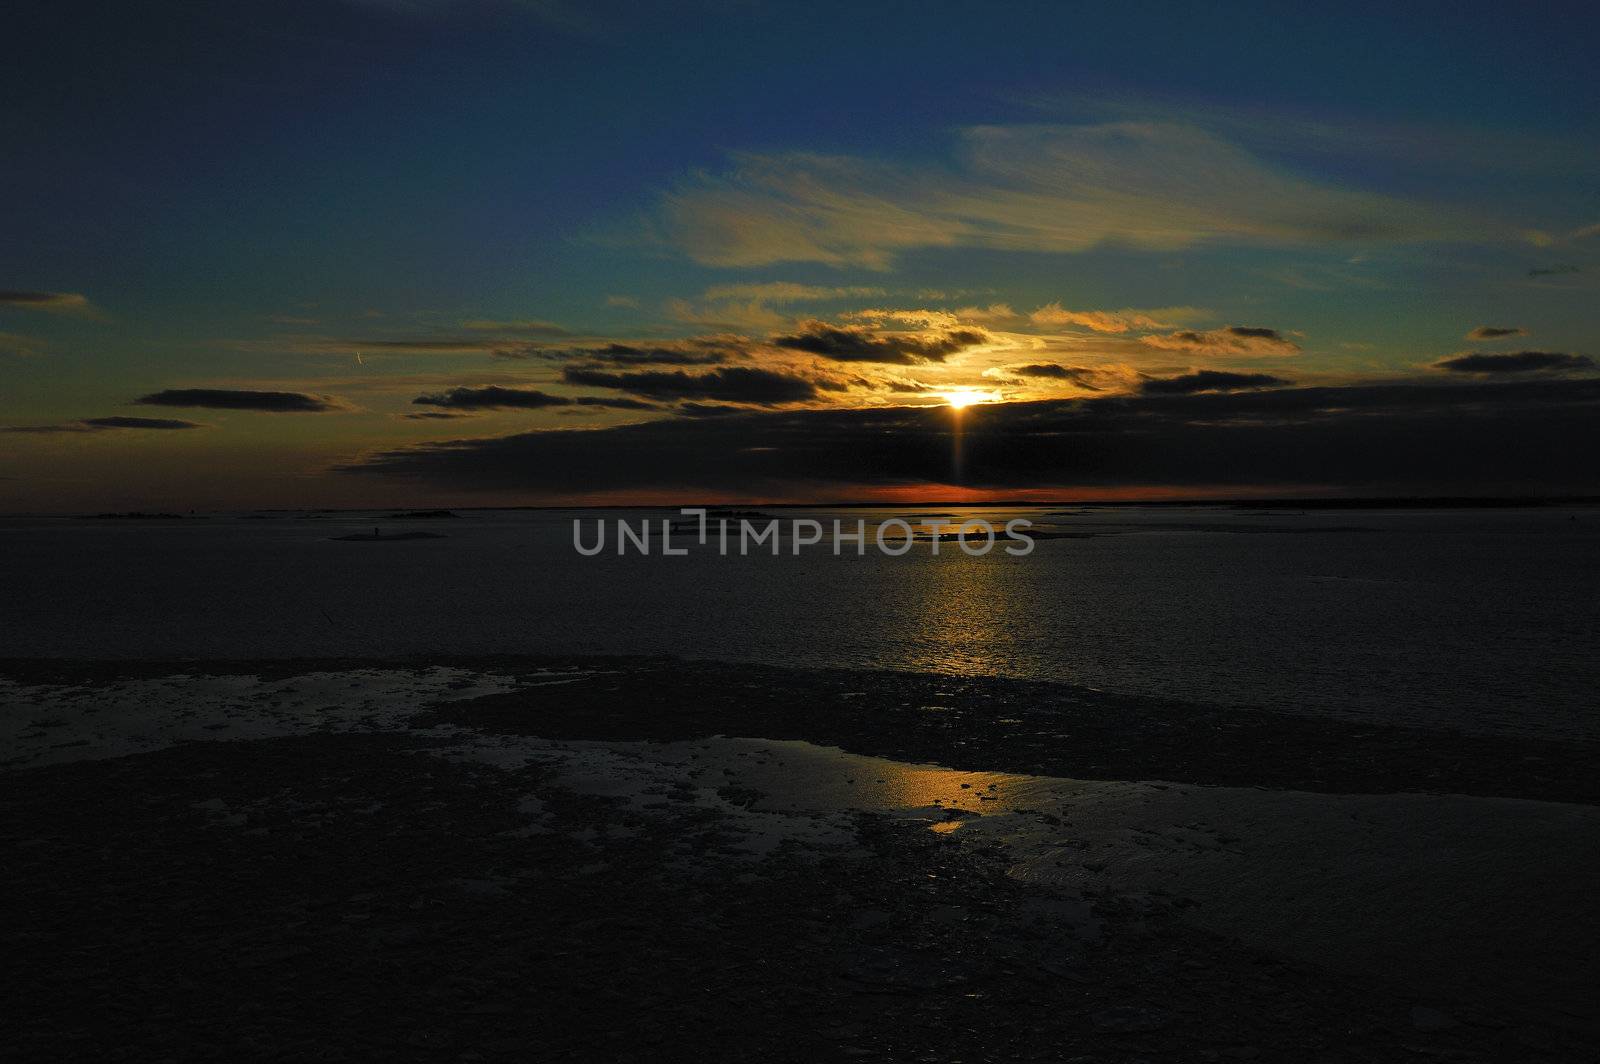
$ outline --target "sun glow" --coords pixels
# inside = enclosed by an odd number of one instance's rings
[[[943,394],[950,407],[956,410],[960,410],[972,405],[989,401],[993,398],[989,393],[976,391],[954,391]]]

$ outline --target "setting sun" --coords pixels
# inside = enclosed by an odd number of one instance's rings
[[[960,410],[972,405],[987,401],[992,397],[986,393],[966,391],[948,393],[944,396],[950,407],[956,410]]]

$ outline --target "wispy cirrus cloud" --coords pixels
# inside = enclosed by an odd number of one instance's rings
[[[884,288],[870,286],[828,286],[808,285],[791,282],[764,282],[759,283],[715,285],[705,290],[698,300],[673,299],[666,302],[665,308],[669,316],[678,321],[719,328],[752,329],[778,329],[789,319],[774,308],[799,304],[879,297],[885,294]]]
[[[966,247],[1039,252],[1081,252],[1107,243],[1151,250],[1174,250],[1205,244],[1321,245],[1351,241],[1410,241],[1462,235],[1468,225],[1426,205],[1321,183],[1265,163],[1242,149],[1193,126],[1167,122],[1119,122],[1090,125],[981,126],[962,130],[954,161],[938,167],[919,167],[859,157],[802,153],[735,155],[727,172],[695,174],[661,196],[654,219],[654,237],[708,266],[749,267],[792,261],[886,269],[897,254],[916,249]]]
[[[393,339],[383,338],[322,340],[310,342],[307,347],[324,353],[349,355],[366,354],[464,355],[497,353],[502,350],[513,349],[528,342],[514,339],[481,337],[445,337],[441,338],[407,338]]]
[[[39,354],[43,348],[43,342],[35,338],[14,333],[0,332],[0,355],[8,355],[22,358],[31,357]]]
[[[488,319],[474,319],[460,326],[456,335],[343,337],[305,334],[235,341],[233,346],[248,351],[278,352],[286,349],[305,354],[368,358],[411,356],[487,356],[511,358],[533,357],[564,342],[570,344],[582,339],[558,326],[535,322],[492,321]]]
[[[828,286],[808,285],[789,282],[766,282],[716,285],[705,290],[701,299],[714,302],[747,300],[778,305],[852,298],[870,298],[884,296],[884,288],[873,286]]]
[[[558,337],[570,335],[570,331],[555,323],[540,319],[522,319],[508,320],[486,319],[470,319],[463,322],[461,328],[475,332],[512,333],[539,336]]]
[[[840,316],[845,319],[882,322],[896,321],[928,327],[955,328],[965,324],[1029,332],[1054,332],[1066,328],[1079,328],[1102,334],[1122,334],[1175,328],[1180,324],[1214,317],[1211,311],[1189,305],[1147,309],[1125,308],[1110,310],[1071,310],[1056,301],[1038,307],[1030,312],[1020,312],[1009,303],[1000,302],[947,309],[926,307],[914,308],[873,307],[854,310]]]
[[[0,307],[5,307],[49,313],[93,316],[100,313],[82,293],[11,290],[0,290]]]

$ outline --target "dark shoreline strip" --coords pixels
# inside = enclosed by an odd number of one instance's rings
[[[591,673],[572,683],[545,685],[443,705],[422,715],[421,723],[453,722],[489,731],[565,739],[674,741],[719,734],[813,741],[858,753],[967,769],[1031,773],[1093,779],[1137,779],[1341,793],[1455,793],[1600,805],[1600,743],[1458,732],[1109,694],[1050,682],[890,671],[807,669],[657,658],[571,655],[187,662],[0,660],[0,675],[25,683],[87,683],[185,673],[252,674],[275,679],[315,671],[446,666],[511,675],[582,669]]]

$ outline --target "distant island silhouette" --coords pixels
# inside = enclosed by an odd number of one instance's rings
[[[441,534],[429,532],[415,531],[392,533],[381,533],[376,527],[371,534],[363,533],[357,533],[334,537],[330,537],[333,541],[352,542],[389,542],[411,540],[433,539],[448,538]]]

